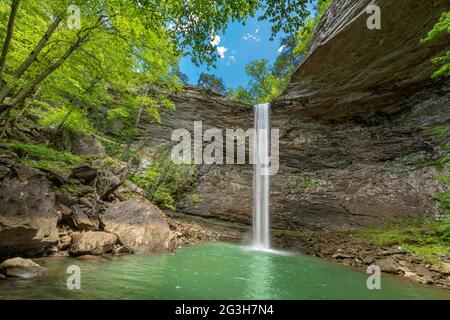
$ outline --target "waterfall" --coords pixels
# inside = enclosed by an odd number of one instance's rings
[[[266,250],[270,248],[269,221],[269,153],[270,142],[269,103],[259,104],[254,106],[254,126],[255,136],[253,148],[254,166],[253,191],[253,246],[257,249]]]

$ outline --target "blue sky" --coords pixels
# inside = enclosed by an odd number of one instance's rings
[[[218,34],[220,41],[217,45],[218,50],[224,50],[223,57],[218,60],[216,64],[216,69],[211,68],[208,72],[206,65],[197,67],[192,63],[189,56],[183,57],[180,63],[180,70],[187,75],[191,84],[197,84],[199,73],[204,72],[214,74],[222,79],[227,88],[235,88],[241,85],[245,87],[249,80],[245,72],[245,66],[251,61],[264,58],[272,62],[274,62],[279,53],[281,38],[286,35],[280,32],[273,41],[269,41],[271,33],[271,24],[266,21],[257,21],[258,14],[253,18],[247,19],[245,26],[239,23],[229,23],[225,34]],[[216,38],[217,43],[219,38]]]

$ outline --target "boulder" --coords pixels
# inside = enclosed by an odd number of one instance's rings
[[[72,234],[72,245],[69,252],[73,255],[100,255],[106,253],[112,252],[115,245],[117,241],[117,236],[113,234],[105,232],[97,231],[89,231],[85,232],[76,232]]]
[[[98,219],[90,218],[86,213],[82,206],[78,205],[75,205],[71,207],[72,211],[71,218],[71,223],[76,229],[85,230],[99,230],[99,223]]]
[[[379,259],[375,261],[375,265],[379,266],[382,272],[397,274],[401,273],[401,269],[398,264],[398,263],[395,259],[388,257],[389,258]]]
[[[84,164],[82,165],[78,165],[73,168],[72,169],[72,176],[77,179],[81,180],[87,183],[88,183],[92,181],[96,178],[98,171],[97,169]]]
[[[67,207],[72,207],[70,206],[74,205],[78,204],[78,198],[75,196],[70,196],[57,193],[56,194],[56,200],[57,204],[63,205]]]
[[[68,207],[63,204],[59,204],[58,207],[61,214],[62,221],[67,224],[71,222],[72,212],[72,210]]]
[[[66,183],[67,183],[68,180],[70,176],[70,174],[47,168],[39,168],[41,169],[38,169],[46,174],[48,179],[56,185],[60,186]]]
[[[26,278],[30,278],[40,274],[44,270],[41,266],[30,259],[25,259],[18,257],[6,260],[0,265],[0,269],[5,275],[9,277]]]
[[[121,186],[125,182],[127,175],[128,169],[127,164],[123,162],[119,162],[114,164],[110,164],[103,162],[98,164],[101,168],[99,174],[97,182],[97,191],[100,199],[105,200]]]
[[[442,274],[445,275],[450,275],[450,263],[448,262],[442,262],[439,264],[435,264],[437,265],[432,266],[431,270]]]
[[[91,135],[89,136],[78,136],[73,138],[72,143],[72,153],[82,156],[89,157],[101,157],[105,155],[105,151],[101,143],[97,139],[95,135]]]
[[[0,181],[0,256],[7,257],[20,254],[26,256],[39,254],[45,252],[46,248],[58,243],[58,236],[57,223],[59,218],[58,211],[55,204],[55,195],[50,188],[50,184],[46,177],[36,170],[30,169],[27,175],[20,175],[20,179],[13,177],[9,177]]]
[[[60,237],[59,242],[57,248],[59,250],[65,250],[69,248],[71,244],[72,240],[71,236],[67,235]]]
[[[177,246],[176,234],[172,231],[159,209],[152,205],[139,202],[133,200],[129,200],[124,202],[112,204],[106,209],[102,217],[105,231],[116,234],[119,238],[121,243],[135,253],[143,253],[160,252],[174,250]]]

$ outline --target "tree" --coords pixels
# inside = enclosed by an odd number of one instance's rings
[[[274,64],[272,69],[272,73],[276,76],[281,77],[288,73],[292,73],[293,69],[298,66],[301,60],[299,56],[294,54],[294,50],[297,45],[296,38],[293,36],[289,36],[281,39],[280,44],[280,53],[277,58]]]
[[[177,67],[174,71],[175,74],[179,79],[183,85],[189,85],[189,77],[179,69],[178,65]]]
[[[222,79],[210,74],[202,73],[199,75],[198,86],[208,88],[215,92],[219,94],[224,95],[226,94],[226,89],[224,84],[223,83]]]
[[[238,88],[234,89],[228,89],[228,91],[227,95],[229,98],[237,100],[245,103],[252,104],[256,101],[255,100],[251,95],[244,87],[240,86]]]
[[[265,59],[253,61],[246,66],[246,72],[251,79],[249,83],[249,92],[254,99],[256,103],[262,103],[271,101],[278,95],[279,91],[280,79],[271,73],[270,68],[270,63]]]
[[[1,30],[0,35],[4,40],[4,49],[2,54],[5,58],[2,86],[0,90],[0,114],[25,103],[27,99],[51,78],[66,64],[73,65],[82,59],[96,60],[102,53],[103,38],[111,39],[113,45],[117,41],[126,43],[127,54],[137,57],[130,66],[141,74],[139,56],[145,56],[150,60],[153,54],[164,66],[166,53],[173,54],[178,56],[188,50],[194,62],[205,62],[211,64],[218,58],[210,40],[212,34],[226,29],[227,24],[230,20],[244,22],[247,17],[255,15],[258,10],[265,13],[259,19],[268,19],[274,24],[273,35],[280,31],[291,32],[303,23],[308,0],[276,1],[242,0],[230,0],[222,2],[173,0],[169,1],[139,0],[113,0],[91,1],[45,0],[41,1],[21,0],[23,4],[18,9],[18,1],[12,0],[11,6],[4,2],[0,3],[0,13],[3,21],[9,20],[9,27]],[[78,5],[83,19],[82,29],[77,30],[66,24],[68,6],[73,3]],[[153,45],[153,41],[165,40],[166,49]],[[12,32],[13,28],[18,28],[15,37]]]
[[[311,0],[234,0],[218,1],[202,0],[194,1],[176,0],[166,1],[144,0],[136,0],[144,9],[147,16],[147,21],[152,22],[157,21],[164,22],[169,26],[177,48],[183,52],[188,51],[194,63],[198,65],[202,63],[213,64],[219,56],[211,43],[212,33],[225,32],[230,21],[244,23],[249,16],[253,17],[259,12],[263,13],[257,19],[262,20],[268,20],[272,25],[272,39],[281,31],[293,35],[303,23],[308,14],[307,4],[315,1]]]
[[[246,66],[246,71],[250,78],[247,88],[241,87],[230,92],[229,96],[244,102],[251,103],[258,103],[271,101],[282,93],[289,83],[292,74],[307,54],[312,37],[316,27],[332,2],[332,0],[317,0],[315,8],[315,15],[308,16],[306,20],[302,20],[301,26],[298,30],[296,35],[289,35],[281,39],[280,46],[280,53],[273,65],[266,60],[259,60],[253,61]]]
[[[5,81],[0,89],[0,100],[5,102],[0,108],[0,112],[11,109],[23,103],[26,107],[31,105],[41,118],[40,123],[52,129],[55,134],[59,133],[72,117],[80,119],[87,116],[87,112],[93,113],[100,107],[107,107],[110,120],[122,124],[121,134],[127,140],[136,129],[143,111],[147,112],[158,122],[160,121],[158,111],[160,107],[174,107],[162,90],[152,90],[144,99],[141,95],[142,91],[151,86],[161,88],[167,91],[179,90],[180,86],[177,76],[173,71],[178,65],[179,56],[171,42],[169,34],[164,26],[148,29],[139,6],[128,4],[118,0],[109,0],[94,2],[79,2],[84,25],[80,30],[72,30],[66,23],[67,2],[63,0],[44,1],[40,3],[29,0],[22,0],[23,4],[19,10],[0,3],[0,16],[12,16],[15,10],[17,15],[15,26],[18,32],[11,40],[12,44],[6,65]],[[1,30],[0,37],[7,37]],[[34,96],[30,95],[36,91],[40,93]],[[104,116],[100,119],[104,126]]]
[[[0,57],[0,89],[2,86],[3,78],[3,74],[5,70],[5,66],[6,60],[8,54],[11,41],[14,29],[15,21],[20,2],[20,0],[13,0],[11,6],[11,10],[8,22],[7,30],[5,38]]]

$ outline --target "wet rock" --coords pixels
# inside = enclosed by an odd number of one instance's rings
[[[176,236],[169,226],[159,209],[152,205],[138,202],[134,200],[129,200],[124,202],[112,204],[108,206],[102,216],[105,231],[116,234],[119,238],[121,243],[135,253],[144,253],[168,251],[175,249],[177,246]]]
[[[92,230],[94,231],[99,230],[99,223],[98,219],[93,218],[89,217],[86,213],[86,209],[79,205],[76,205],[71,207],[72,211],[71,218],[72,224],[76,229],[83,230]]]
[[[97,231],[89,231],[85,232],[74,232],[72,235],[72,245],[69,252],[73,255],[100,255],[105,253],[112,252],[115,245],[117,241],[117,236],[113,234],[105,232]]]
[[[379,266],[382,272],[391,273],[397,274],[401,273],[400,268],[399,270],[398,264],[396,260],[392,258],[386,258],[382,259],[378,259],[375,261],[375,265]]]
[[[375,257],[370,255],[366,256],[365,256],[361,259],[363,259],[364,264],[369,265],[370,265],[375,261]]]
[[[9,259],[0,264],[0,269],[6,276],[11,277],[23,278],[24,279],[33,277],[38,275],[42,273],[44,269],[40,265],[29,259],[25,259],[18,257],[17,258]]]

